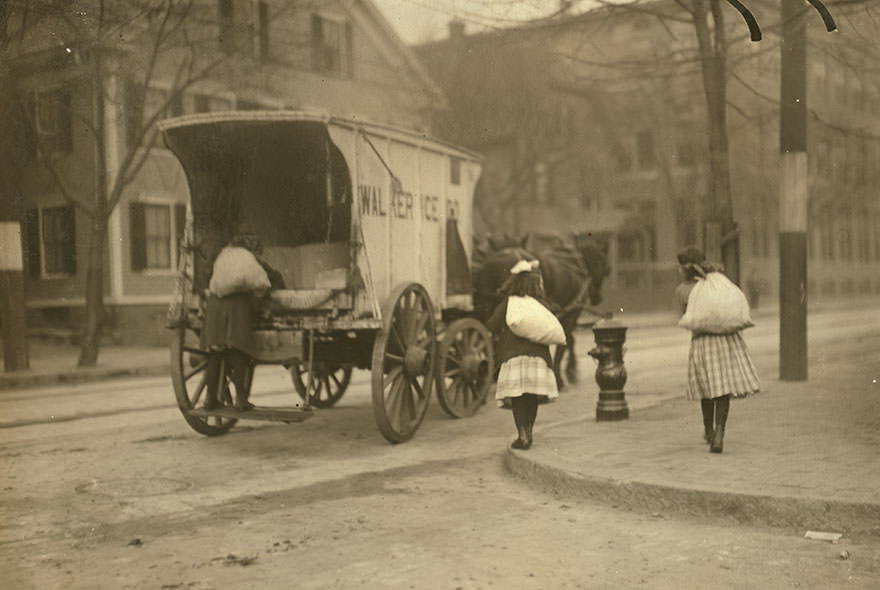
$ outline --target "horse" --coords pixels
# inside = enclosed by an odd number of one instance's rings
[[[538,260],[548,302],[561,323],[566,335],[566,345],[557,347],[553,359],[553,369],[559,389],[563,387],[561,367],[564,354],[568,352],[566,375],[569,382],[576,382],[578,378],[574,332],[579,317],[586,304],[587,297],[591,306],[602,302],[601,285],[610,272],[606,245],[590,234],[576,234],[573,240],[573,246],[568,246],[557,238],[548,244],[539,245],[535,237],[528,235],[513,246],[511,239],[489,242],[489,251],[480,254],[480,263],[474,274],[474,316],[485,323],[501,299],[498,289],[509,275],[510,268],[519,260]]]

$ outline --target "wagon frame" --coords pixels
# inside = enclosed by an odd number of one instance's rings
[[[380,433],[391,443],[405,442],[421,425],[434,387],[442,409],[452,417],[469,417],[485,402],[493,363],[493,342],[487,328],[474,318],[470,272],[473,193],[482,165],[475,154],[409,130],[306,111],[235,111],[177,117],[160,123],[166,143],[184,168],[190,191],[177,285],[170,308],[172,379],[178,406],[189,426],[206,436],[224,434],[240,419],[300,421],[312,416],[313,408],[330,408],[345,394],[354,368],[370,369],[373,413]],[[290,406],[237,409],[231,367],[224,350],[210,350],[201,343],[211,262],[232,233],[242,229],[255,230],[264,242],[266,259],[281,271],[289,288],[270,291],[256,316],[252,347],[244,351],[254,364],[280,364],[288,368],[301,401]],[[209,389],[220,407],[204,408]],[[250,389],[253,370],[240,383]]]

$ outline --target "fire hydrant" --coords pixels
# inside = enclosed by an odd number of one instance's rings
[[[595,323],[592,328],[597,346],[587,353],[598,361],[595,378],[599,386],[599,395],[596,411],[596,421],[610,421],[626,419],[630,416],[623,388],[627,378],[626,369],[623,360],[623,345],[625,340],[627,327],[610,318],[603,318]]]

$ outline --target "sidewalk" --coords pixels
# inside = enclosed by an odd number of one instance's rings
[[[168,374],[170,365],[168,347],[104,346],[100,349],[97,367],[77,369],[79,350],[77,346],[38,339],[30,339],[28,343],[29,366],[28,370],[6,371],[4,366],[0,376],[0,390],[41,386],[63,383],[72,383],[138,375],[148,376]]]
[[[508,450],[504,460],[510,473],[561,494],[590,498],[623,509],[637,509],[660,517],[672,513],[796,529],[859,535],[880,536],[880,370],[875,339],[857,355],[843,355],[831,362],[813,363],[808,382],[764,381],[763,392],[752,398],[732,401],[723,454],[711,454],[702,439],[702,424],[699,403],[679,398],[630,413],[628,421],[596,422],[594,415],[552,424],[536,423],[535,444],[529,451]]]
[[[732,403],[724,454],[710,454],[703,440],[699,404],[679,398],[648,407],[631,399],[630,419],[618,422],[595,422],[594,407],[583,407],[554,423],[537,419],[535,444],[529,451],[505,451],[505,464],[511,473],[543,488],[657,515],[681,514],[799,530],[829,531],[853,535],[880,536],[880,360],[880,336],[873,336],[842,349],[823,350],[822,362],[811,362],[809,380],[802,382],[784,382],[765,376],[762,394]],[[167,348],[106,346],[100,352],[98,368],[76,369],[78,349],[74,346],[32,341],[29,371],[0,372],[0,389],[85,381],[126,376],[168,374],[169,353]],[[614,317],[632,328],[669,326],[675,315],[663,314],[621,314]],[[756,318],[773,311],[761,310]]]

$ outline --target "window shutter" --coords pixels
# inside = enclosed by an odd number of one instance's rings
[[[314,71],[321,71],[324,69],[323,38],[323,31],[322,18],[318,15],[312,15],[312,65]]]
[[[131,269],[134,271],[143,271],[146,267],[145,209],[143,203],[130,203],[130,237]]]
[[[62,216],[63,240],[64,246],[62,254],[63,258],[62,262],[63,266],[63,272],[74,275],[77,269],[75,230],[75,210],[73,206],[69,206],[64,208]]]
[[[39,214],[38,209],[34,207],[25,209],[24,224],[26,265],[28,274],[33,278],[39,278],[41,273],[40,246],[39,221]]]
[[[38,147],[36,129],[36,98],[34,92],[28,92],[24,99],[24,105],[26,117],[26,123],[24,133],[25,144],[24,146],[26,157],[30,160],[36,159],[38,155]]]
[[[174,242],[175,246],[175,252],[173,253],[173,257],[177,262],[178,267],[180,263],[178,258],[180,253],[180,247],[183,241],[184,237],[186,221],[186,206],[182,204],[176,204],[174,208],[175,238]]]
[[[57,117],[58,133],[56,150],[62,152],[71,152],[73,148],[72,143],[72,124],[71,101],[71,94],[69,90],[63,90],[58,93],[57,98]]]

